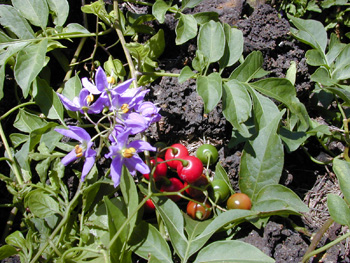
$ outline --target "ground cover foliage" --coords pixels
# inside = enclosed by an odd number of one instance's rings
[[[349,117],[350,91],[349,84],[348,1],[209,1],[193,0],[171,1],[120,1],[12,0],[0,4],[0,85],[1,189],[1,220],[3,224],[0,257],[3,261],[40,262],[212,262],[349,262],[348,246],[350,209],[348,201],[350,197]],[[204,144],[212,144],[218,151],[218,160],[205,160],[199,169],[206,181],[205,185],[197,185],[186,171],[192,159],[186,156],[176,159],[180,164],[172,167],[168,157],[175,142],[185,146],[190,156],[198,156],[197,149]],[[252,203],[251,209],[229,209],[225,199],[237,192],[247,193]],[[185,211],[189,201],[209,205],[211,214],[205,221],[202,213],[194,213],[193,219]],[[227,189],[227,196],[220,198],[213,194],[213,186],[218,179]],[[166,175],[160,176],[156,168],[150,165],[151,158],[166,158],[156,161],[157,167],[166,163]],[[189,193],[190,188],[200,192],[200,198]],[[179,181],[180,188],[173,188],[174,180]],[[154,210],[148,207],[150,199],[155,206]]]

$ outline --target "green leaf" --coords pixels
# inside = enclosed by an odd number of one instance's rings
[[[235,28],[231,28],[228,24],[224,24],[224,28],[225,38],[226,41],[224,54],[220,60],[219,62],[220,64],[220,68],[223,69],[223,68],[231,66],[237,62],[242,55],[243,51],[243,45],[244,43],[243,34],[241,30]]]
[[[48,5],[51,12],[52,18],[53,16],[53,21],[56,26],[63,26],[67,19],[69,12],[69,4],[67,0],[47,0]]]
[[[18,147],[21,144],[25,142],[29,139],[29,136],[26,134],[17,133],[13,133],[9,135],[11,142],[14,148]]]
[[[341,43],[336,34],[332,33],[330,37],[328,48],[328,52],[327,52],[326,56],[328,63],[330,66],[339,55],[346,46],[347,48],[347,45],[343,43]]]
[[[251,112],[252,105],[251,100],[244,83],[235,80],[231,80],[223,84],[223,92],[222,96],[223,102],[223,113],[226,119],[232,124],[233,128],[238,130],[242,136],[247,137],[251,136],[247,128],[243,123],[248,120],[249,116],[250,116]]]
[[[79,24],[75,23],[70,23],[64,28],[63,28],[62,32],[60,32],[53,35],[58,36],[64,36],[69,37],[70,35],[83,34],[89,34],[90,32],[83,26]]]
[[[46,1],[40,0],[12,0],[12,3],[15,8],[19,11],[22,16],[28,20],[32,24],[44,30],[46,30],[45,29],[47,25],[49,12],[48,6]]]
[[[297,65],[295,61],[291,61],[290,64],[290,65],[287,71],[286,76],[285,78],[289,80],[293,85],[295,85],[297,70]]]
[[[280,78],[268,78],[266,79],[260,80],[250,84],[253,88],[257,90],[267,96],[275,99],[285,104],[290,110],[294,114],[298,117],[300,124],[300,131],[306,131],[309,126],[310,119],[307,111],[304,104],[302,104],[296,96],[296,92],[294,87],[289,80]]]
[[[231,194],[235,193],[234,189],[233,189],[231,184],[227,173],[220,163],[219,161],[216,165],[215,170],[215,179],[220,179],[224,180],[228,187],[229,187]]]
[[[269,257],[257,248],[247,243],[241,241],[235,240],[224,240],[214,242],[203,248],[198,254],[194,263],[199,263],[204,262],[208,263],[213,262],[232,263],[236,262],[243,263],[259,263],[257,262],[266,263],[272,263],[276,261]]]
[[[197,93],[200,95],[204,102],[204,113],[208,113],[214,109],[220,100],[222,95],[222,80],[219,73],[215,72],[214,72],[207,76],[199,76],[196,83]]]
[[[9,245],[19,248],[22,250],[26,249],[26,241],[23,235],[20,231],[15,231],[6,237],[5,242]]]
[[[349,70],[349,66],[348,59],[350,55],[350,44],[348,44],[340,53],[335,62],[335,68],[332,75],[332,78],[336,80],[342,80],[350,78]]]
[[[177,25],[175,29],[176,35],[176,40],[175,38],[176,45],[180,45],[195,37],[197,34],[197,23],[194,17],[190,14],[184,14],[180,13],[180,17]]]
[[[222,25],[218,22],[211,21],[201,26],[199,31],[198,38],[198,49],[208,58],[210,63],[218,61],[222,57],[224,53],[225,47],[225,34]]]
[[[47,46],[48,40],[44,38],[44,40],[26,47],[26,48],[22,50],[18,53],[16,63],[14,68],[14,72],[15,78],[17,82],[21,88],[24,96],[26,98],[30,90],[30,86],[32,82],[41,71],[45,63],[45,57]]]
[[[260,190],[253,204],[252,210],[256,210],[253,207],[263,201],[272,200],[284,201],[286,203],[296,211],[301,212],[308,212],[308,208],[300,199],[296,193],[295,193],[290,189],[282,185],[278,184],[274,184],[270,185],[267,185]]]
[[[182,3],[181,9],[184,10],[182,9],[188,8],[192,8],[196,6],[204,0],[183,0]]]
[[[211,223],[213,219],[209,219],[202,221],[192,219],[191,217],[184,213],[183,216],[185,220],[185,230],[187,234],[189,244],[191,244],[192,240],[194,240],[198,235],[202,233],[207,226]]]
[[[208,60],[208,58],[204,56],[204,55],[200,50],[196,50],[196,55],[192,62],[192,67],[199,72],[202,72],[209,63]]]
[[[125,166],[123,166],[122,171],[122,175],[120,181],[120,188],[127,208],[128,218],[130,217],[133,212],[137,209],[139,202],[139,198],[136,186],[133,178]],[[137,218],[135,215],[134,217],[130,219],[129,224],[129,236],[130,236],[135,225]]]
[[[333,220],[339,224],[344,225],[350,226],[350,209],[348,204],[340,196],[333,194],[328,194],[327,197],[327,204],[330,215]]]
[[[205,245],[212,235],[224,226],[231,223],[235,223],[237,225],[240,223],[244,222],[247,218],[251,216],[256,215],[256,212],[248,210],[233,209],[235,210],[229,210],[221,214],[214,219],[203,231],[200,235],[196,237],[196,239],[191,242],[187,256],[188,258],[195,253]]]
[[[314,66],[327,66],[327,61],[325,61],[325,58],[320,51],[315,49],[310,49],[312,50],[308,50],[305,55],[308,64]]]
[[[15,34],[18,38],[23,39],[30,39],[35,38],[34,33],[31,27],[27,21],[27,20],[22,17],[16,9],[9,5],[0,5],[0,24]]]
[[[193,15],[197,22],[197,24],[202,25],[212,20],[217,22],[218,20],[219,22],[219,16],[217,12],[199,12],[201,13],[197,13],[193,14]]]
[[[139,256],[147,260],[151,256],[158,260],[160,262],[165,262],[172,263],[172,255],[169,247],[167,243],[163,237],[157,229],[152,225],[144,221],[140,221],[142,222],[136,226],[130,240],[129,239],[129,244],[134,252]]]
[[[281,138],[285,144],[286,147],[288,152],[292,152],[298,149],[300,145],[306,141],[310,136],[305,132],[294,132],[287,129],[283,127],[281,127],[279,131],[279,134]]]
[[[311,75],[310,79],[315,82],[321,83],[323,85],[327,86],[331,86],[336,84],[336,81],[331,78],[329,71],[322,67],[318,67],[315,72]]]
[[[333,160],[333,170],[336,175],[338,179],[340,188],[343,194],[344,194],[344,198],[349,202],[350,198],[350,176],[349,178],[350,170],[350,163],[346,161],[335,158]]]
[[[145,46],[148,46],[150,51],[149,54],[149,58],[153,60],[157,59],[163,53],[165,48],[165,44],[164,31],[161,29],[145,43]]]
[[[58,202],[42,190],[38,189],[38,190],[31,191],[26,197],[25,199],[25,203],[26,207],[29,207],[30,211],[36,216],[40,218],[44,218],[59,212],[59,206]]]
[[[160,215],[167,228],[171,242],[176,252],[180,257],[180,258],[184,258],[187,250],[188,244],[187,238],[184,233],[184,222],[182,214],[179,208],[172,200],[165,197],[161,197],[153,196],[152,200],[156,207],[156,208]]]
[[[0,260],[2,260],[10,257],[11,256],[12,256],[18,253],[17,249],[15,247],[8,245],[4,245],[0,247]]]
[[[196,73],[192,71],[190,67],[188,66],[186,66],[181,70],[180,75],[178,79],[179,83],[182,83],[195,76]]]
[[[229,77],[229,79],[234,79],[238,80],[242,82],[248,82],[252,79],[256,77],[256,76],[260,71],[263,63],[263,59],[262,54],[260,51],[253,51],[245,58],[244,62],[233,71]]]
[[[17,115],[13,126],[19,130],[25,132],[29,133],[37,129],[44,127],[44,126],[48,123],[39,117],[33,114],[29,113],[22,109],[20,109]]]
[[[239,175],[239,182],[240,190],[251,198],[253,203],[254,203],[260,190],[267,185],[278,184],[282,172],[284,161],[284,156],[283,145],[280,138],[276,132],[280,122],[281,118],[285,111],[283,111],[278,115],[277,115],[271,123],[259,130],[258,134],[254,139],[250,140],[245,144],[241,159]]]
[[[325,29],[321,22],[314,20],[308,19],[310,20],[305,20],[288,15],[288,17],[291,21],[298,29],[291,28],[291,32],[298,40],[311,46],[317,50],[324,55],[327,44],[328,39],[326,30]]]
[[[322,89],[324,89],[333,93],[340,97],[344,102],[343,106],[350,106],[350,91],[346,90],[342,88],[336,87],[325,87]]]
[[[53,119],[57,119],[64,123],[63,116],[64,110],[61,102],[59,98],[52,88],[48,85],[46,81],[38,77],[37,77],[33,84],[33,94],[35,102],[37,103],[41,110],[44,115],[48,118]]]
[[[74,98],[79,96],[80,90],[81,92],[82,86],[81,81],[78,75],[76,75],[72,77],[64,84],[64,88],[61,94],[70,100],[73,101]]]
[[[164,23],[165,19],[165,15],[166,13],[169,9],[171,5],[171,1],[168,3],[162,0],[156,0],[152,7],[152,13],[153,15],[161,24]]]

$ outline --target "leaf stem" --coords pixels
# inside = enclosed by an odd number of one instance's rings
[[[37,103],[33,102],[26,102],[21,104],[20,104],[14,107],[8,111],[0,117],[0,121],[5,118],[16,110],[23,107],[30,105],[34,105]]]

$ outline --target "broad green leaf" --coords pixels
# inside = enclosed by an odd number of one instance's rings
[[[223,84],[223,92],[222,96],[223,102],[223,113],[226,119],[232,124],[233,128],[237,129],[244,137],[249,137],[250,134],[247,128],[243,123],[248,120],[249,116],[250,116],[251,112],[252,105],[251,100],[244,83],[235,80],[231,80]]]
[[[200,95],[204,102],[204,113],[208,113],[214,109],[217,105],[221,98],[222,94],[222,80],[219,73],[215,72],[214,72],[207,76],[199,76],[197,80],[196,85],[197,93]]]
[[[191,241],[195,239],[198,235],[202,233],[207,226],[211,223],[212,219],[209,219],[202,221],[192,219],[191,217],[184,213],[183,216],[185,220],[185,230],[187,234],[189,245],[191,242]]]
[[[128,243],[133,251],[139,256],[147,260],[151,256],[155,258],[160,262],[165,262],[172,263],[172,255],[169,247],[167,243],[163,237],[157,229],[152,225],[144,221],[140,221],[142,222],[136,226],[130,239]]]
[[[201,13],[197,13],[193,14],[193,15],[197,22],[197,24],[202,25],[212,20],[217,22],[218,20],[219,22],[219,16],[217,12],[199,12]]]
[[[78,75],[76,75],[72,77],[64,84],[64,88],[61,94],[70,100],[73,101],[74,98],[79,96],[80,90],[81,92],[82,86],[81,81]]]
[[[295,61],[291,61],[290,64],[290,65],[287,71],[286,76],[285,78],[289,80],[293,85],[295,85],[297,70],[297,65]]]
[[[254,117],[256,124],[259,129],[261,129],[269,124],[279,113],[280,112],[278,108],[274,102],[270,99],[264,96],[257,92],[248,85],[246,85],[247,89],[249,92],[253,102],[253,109]]]
[[[234,189],[233,189],[231,184],[227,173],[220,163],[219,161],[216,165],[215,170],[215,179],[220,179],[224,180],[228,187],[229,187],[231,194],[233,194],[235,193]]]
[[[302,42],[307,44],[318,50],[320,53],[324,55],[328,40],[327,33],[324,27],[321,22],[314,20],[308,19],[310,20],[305,20],[288,15],[288,17],[291,21],[297,28],[298,30],[291,28],[291,32],[296,38]]]
[[[133,178],[125,166],[123,166],[122,171],[122,175],[120,181],[120,189],[122,193],[127,210],[129,221],[129,235],[130,237],[136,222],[137,218],[135,215],[133,218],[129,218],[133,212],[137,209],[139,202],[139,198],[136,186]]]
[[[188,8],[192,8],[196,6],[204,0],[183,0],[182,3],[181,9],[184,10],[182,9]]]
[[[197,43],[198,41],[198,48],[208,59],[210,63],[218,61],[222,57],[224,53],[225,47],[225,34],[222,25],[218,22],[211,21],[201,26],[199,31],[198,38]]]
[[[178,206],[172,200],[165,197],[161,197],[153,196],[152,200],[156,207],[156,208],[160,215],[167,228],[171,242],[177,254],[183,259],[185,255],[189,245],[186,237],[184,233],[184,220],[181,212]]]
[[[253,205],[252,210],[255,210],[254,207],[257,203],[269,200],[274,200],[283,201],[286,203],[296,211],[301,212],[308,212],[308,208],[300,199],[296,193],[295,193],[290,189],[282,185],[278,184],[274,184],[270,185],[267,185],[260,190]]]
[[[348,44],[340,53],[338,57],[336,58],[335,63],[335,70],[333,71],[332,78],[336,80],[341,80],[345,79],[350,78],[349,70],[349,66],[348,59],[350,55],[350,44]]]
[[[345,201],[344,199],[337,195],[333,194],[328,194],[327,197],[327,204],[330,215],[333,220],[339,224],[343,225],[350,226],[350,210],[349,206]]]
[[[201,234],[197,236],[195,240],[192,241],[188,249],[187,256],[186,258],[188,258],[202,248],[214,233],[216,232],[224,226],[231,223],[235,223],[237,225],[240,223],[244,222],[247,218],[256,214],[257,213],[253,211],[247,210],[233,209],[235,210],[229,210],[223,213],[218,216],[205,228]]]
[[[315,49],[310,49],[312,50],[308,50],[305,55],[308,64],[314,66],[327,66],[327,61],[324,60],[326,59],[324,56],[319,50]]]
[[[102,20],[105,24],[110,25],[112,24],[111,18],[107,12],[105,7],[105,3],[104,2],[99,0],[100,1],[96,1],[91,4],[82,6],[81,9],[84,13],[90,14],[94,14],[95,15]]]
[[[194,17],[190,14],[181,14],[180,12],[180,17],[177,25],[175,29],[176,35],[176,40],[175,38],[176,45],[180,45],[195,37],[197,34],[197,23]]]
[[[256,76],[260,71],[263,63],[263,59],[262,54],[260,51],[253,51],[246,57],[243,63],[234,70],[231,74],[229,78],[238,80],[242,82],[248,82],[252,79],[257,77]]]
[[[346,46],[347,48],[347,45],[343,43],[341,43],[336,34],[332,33],[330,37],[328,48],[328,52],[327,52],[326,56],[328,63],[328,65],[331,65],[339,55]]]
[[[47,158],[37,163],[37,166],[36,164],[35,169],[39,176],[40,180],[41,183],[44,184],[46,183],[48,172],[49,167],[52,160],[51,158]]]
[[[18,253],[17,249],[15,247],[8,245],[4,245],[0,247],[0,260],[2,260],[10,257],[11,256],[12,256]]]
[[[23,132],[25,132],[29,133],[37,129],[44,127],[44,126],[48,123],[36,115],[29,113],[22,109],[20,109],[17,115],[13,126],[19,130]]]
[[[30,211],[36,216],[40,218],[44,218],[59,212],[60,211],[58,202],[53,198],[45,192],[42,190],[36,190],[32,191],[26,196],[25,201],[26,207],[29,207]]]
[[[330,75],[329,71],[322,67],[318,67],[315,72],[311,75],[310,79],[315,82],[317,82],[323,85],[327,86],[331,86],[336,84],[336,80],[333,80]]]
[[[63,115],[64,110],[61,102],[59,98],[52,88],[48,85],[46,81],[38,77],[34,80],[33,87],[33,94],[35,102],[37,103],[40,108],[42,112],[47,118],[60,120],[64,124]]]
[[[165,15],[168,10],[169,9],[171,5],[171,1],[169,2],[168,3],[162,0],[156,0],[156,1],[152,6],[152,13],[153,15],[161,24],[164,23],[165,19]]]
[[[26,134],[17,133],[13,133],[9,135],[11,142],[14,147],[15,148],[29,139],[29,136]]]
[[[340,188],[343,194],[344,194],[344,198],[349,202],[350,198],[350,176],[349,178],[350,170],[350,163],[344,160],[339,160],[341,159],[334,158],[333,161],[333,170],[336,175],[338,179]]]
[[[16,231],[7,236],[5,240],[7,244],[21,249],[24,250],[26,249],[26,243],[25,239],[23,235],[20,231]]]
[[[15,34],[18,38],[23,39],[30,39],[35,38],[34,33],[31,27],[25,18],[22,17],[16,9],[9,5],[0,5],[0,24]]]
[[[227,67],[231,66],[237,62],[242,55],[243,51],[243,45],[244,43],[243,34],[241,30],[235,28],[231,28],[228,24],[224,24],[224,30],[226,43],[225,48],[224,54],[220,60],[219,62],[220,64],[220,68],[222,69],[225,67]]]
[[[60,141],[63,136],[63,135],[55,131],[54,128],[56,128],[56,127],[57,124],[53,125],[42,134],[40,141],[40,143],[44,143],[51,153],[53,151],[56,146],[56,144]]]
[[[47,1],[39,0],[12,0],[12,3],[15,8],[19,11],[22,16],[28,20],[32,24],[45,30],[48,20],[49,11],[47,3]]]
[[[186,81],[194,76],[195,76],[196,73],[192,71],[190,67],[188,66],[186,66],[181,70],[180,75],[178,79],[179,83],[182,83]]]
[[[105,195],[103,199],[106,206],[107,216],[108,214],[108,231],[109,229],[110,240],[112,239],[126,219],[122,211],[106,197]],[[116,240],[109,249],[110,250],[111,258],[112,262],[120,262],[120,257],[123,251],[122,250],[123,246],[125,250],[125,246],[122,245],[127,241],[128,235],[128,229],[126,226],[121,232]]]
[[[108,73],[108,75],[121,78],[125,76],[126,74],[126,72],[122,62],[118,59],[113,59],[112,56],[109,56],[108,60],[104,63],[104,68],[107,75]],[[80,82],[80,80],[78,77],[78,81]],[[81,84],[80,85],[81,87]]]
[[[41,71],[45,63],[45,57],[47,46],[48,40],[44,39],[36,44],[31,45],[22,50],[18,53],[16,63],[14,68],[14,72],[15,78],[22,90],[24,98],[28,96],[32,82]]]
[[[54,34],[56,36],[64,36],[69,37],[70,35],[81,34],[89,34],[90,32],[83,26],[77,23],[70,23],[64,28],[63,28],[62,32]]]
[[[260,211],[259,216],[261,219],[264,215],[265,219],[266,217],[275,216],[281,216],[296,215],[300,216],[301,214],[292,206],[287,202],[283,200],[274,199],[270,200],[266,200],[259,202],[255,203],[254,211]]]
[[[196,55],[192,62],[192,67],[199,72],[202,72],[209,63],[208,60],[208,58],[204,56],[204,55],[200,50],[196,50]]]
[[[250,84],[253,88],[257,90],[267,96],[275,99],[281,102],[287,106],[293,114],[297,116],[300,122],[300,131],[305,131],[308,129],[310,120],[309,116],[304,104],[302,104],[296,96],[296,92],[294,87],[289,80],[280,78],[269,78],[260,80]]]
[[[288,152],[292,152],[298,149],[300,145],[306,141],[310,136],[305,132],[294,132],[287,129],[283,127],[281,127],[279,131],[279,134],[281,138],[285,144],[286,147]]]
[[[149,47],[150,50],[149,55],[150,59],[154,60],[158,58],[163,52],[165,48],[165,44],[164,31],[161,29],[147,41],[145,45]]]
[[[260,190],[267,185],[278,184],[281,176],[284,162],[284,156],[283,145],[280,138],[276,132],[280,122],[281,118],[285,111],[283,111],[278,115],[277,115],[271,123],[261,129],[256,137],[246,143],[242,154],[239,175],[239,182],[240,190],[251,198],[253,203],[254,203]]]
[[[237,262],[242,263],[271,263],[276,262],[272,258],[268,256],[257,248],[245,242],[240,241],[236,240],[224,240],[214,242],[203,248],[198,254],[194,263],[208,263],[212,262],[233,263]]]
[[[346,90],[342,88],[336,87],[326,87],[322,89],[324,89],[333,93],[340,97],[344,102],[343,106],[350,106],[350,91]]]
[[[53,18],[53,21],[56,26],[63,26],[67,19],[69,12],[69,4],[67,0],[47,0],[48,5],[50,10],[51,10],[51,14]]]

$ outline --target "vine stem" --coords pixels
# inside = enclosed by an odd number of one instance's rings
[[[0,117],[0,121],[8,116],[13,112],[18,109],[29,105],[34,105],[37,103],[33,102],[25,102],[27,103],[23,103],[16,106],[11,109],[4,114]]]
[[[68,220],[69,220],[71,213],[75,206],[77,201],[81,194],[81,189],[83,185],[82,181],[80,181],[76,192],[73,198],[70,202],[65,212],[65,214],[63,218],[59,224],[52,233],[48,239],[42,246],[30,262],[30,263],[34,263],[38,261],[39,258],[42,254],[46,248],[58,233],[62,228],[62,227],[66,225]]]
[[[116,18],[114,23],[113,26],[118,36],[124,52],[126,57],[131,74],[131,75],[134,80],[133,82],[135,87],[137,87],[137,73],[134,65],[129,51],[126,46],[126,42],[124,36],[119,22],[120,20],[119,12],[118,1],[117,0],[113,0],[113,5]]]
[[[11,160],[11,166],[18,182],[21,186],[24,183],[22,178],[20,170],[16,162],[9,145],[2,126],[1,121],[0,123],[0,134],[1,140],[2,140],[9,159]]]

